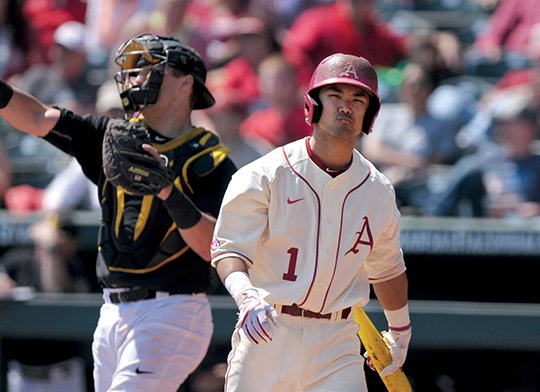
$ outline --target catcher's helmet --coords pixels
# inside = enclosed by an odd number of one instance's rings
[[[117,51],[115,61],[122,69],[114,76],[120,91],[120,95],[124,109],[128,113],[138,110],[140,106],[155,103],[158,98],[161,85],[163,79],[165,66],[170,66],[193,76],[195,81],[194,90],[195,99],[193,109],[204,109],[214,105],[215,100],[205,84],[207,72],[205,64],[198,53],[192,48],[171,37],[164,37],[153,34],[142,34],[132,38],[121,45]],[[130,80],[133,76],[138,74],[143,67],[152,65],[152,70],[149,80],[142,85],[133,85]]]
[[[378,94],[378,82],[376,72],[370,62],[364,58],[352,55],[338,53],[327,57],[320,62],[313,74],[307,91],[304,97],[305,103],[305,120],[310,125],[319,121],[322,111],[322,105],[318,95],[319,89],[324,86],[341,83],[358,86],[366,90],[370,97],[369,104],[365,114],[362,129],[363,133],[370,134],[373,123],[379,111],[381,104]]]

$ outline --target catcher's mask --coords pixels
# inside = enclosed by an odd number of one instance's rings
[[[193,76],[194,80],[194,99],[193,109],[204,109],[214,105],[215,99],[205,85],[207,72],[205,64],[198,53],[192,48],[183,44],[173,37],[164,37],[153,34],[142,34],[132,38],[121,45],[117,51],[115,61],[122,68],[115,76],[115,80],[118,86],[123,107],[128,114],[141,109],[145,104],[155,104],[158,98],[166,66],[170,66]],[[142,85],[134,85],[133,80],[143,68],[151,65],[151,75]]]
[[[318,122],[322,113],[322,104],[319,98],[319,90],[324,86],[341,83],[358,86],[362,88],[368,92],[370,98],[368,107],[365,114],[362,128],[362,132],[369,134],[380,108],[381,104],[378,94],[378,82],[376,72],[370,62],[364,58],[346,54],[338,53],[327,57],[320,62],[313,74],[307,91],[304,97],[305,105],[305,120],[310,125]]]

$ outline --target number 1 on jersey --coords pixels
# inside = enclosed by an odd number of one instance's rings
[[[288,270],[287,272],[283,274],[282,279],[288,281],[296,281],[297,277],[295,273],[296,266],[298,253],[298,248],[291,247],[287,252],[290,256],[289,261],[289,265]]]

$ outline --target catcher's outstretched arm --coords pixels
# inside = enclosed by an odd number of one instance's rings
[[[37,136],[45,136],[53,129],[60,117],[60,110],[46,105],[33,96],[0,80],[0,116],[13,127],[23,132]]]

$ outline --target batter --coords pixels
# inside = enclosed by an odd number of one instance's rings
[[[238,323],[233,334],[226,378],[226,391],[367,391],[357,327],[351,309],[368,303],[371,284],[387,316],[392,339],[393,363],[385,371],[390,374],[403,364],[411,334],[407,297],[406,270],[400,245],[400,215],[396,205],[393,187],[385,177],[354,148],[359,135],[369,133],[380,107],[375,70],[365,58],[336,53],[322,61],[314,72],[306,97],[306,121],[314,126],[313,135],[278,148],[239,170],[229,183],[215,228],[212,252],[212,262],[240,310]]]

